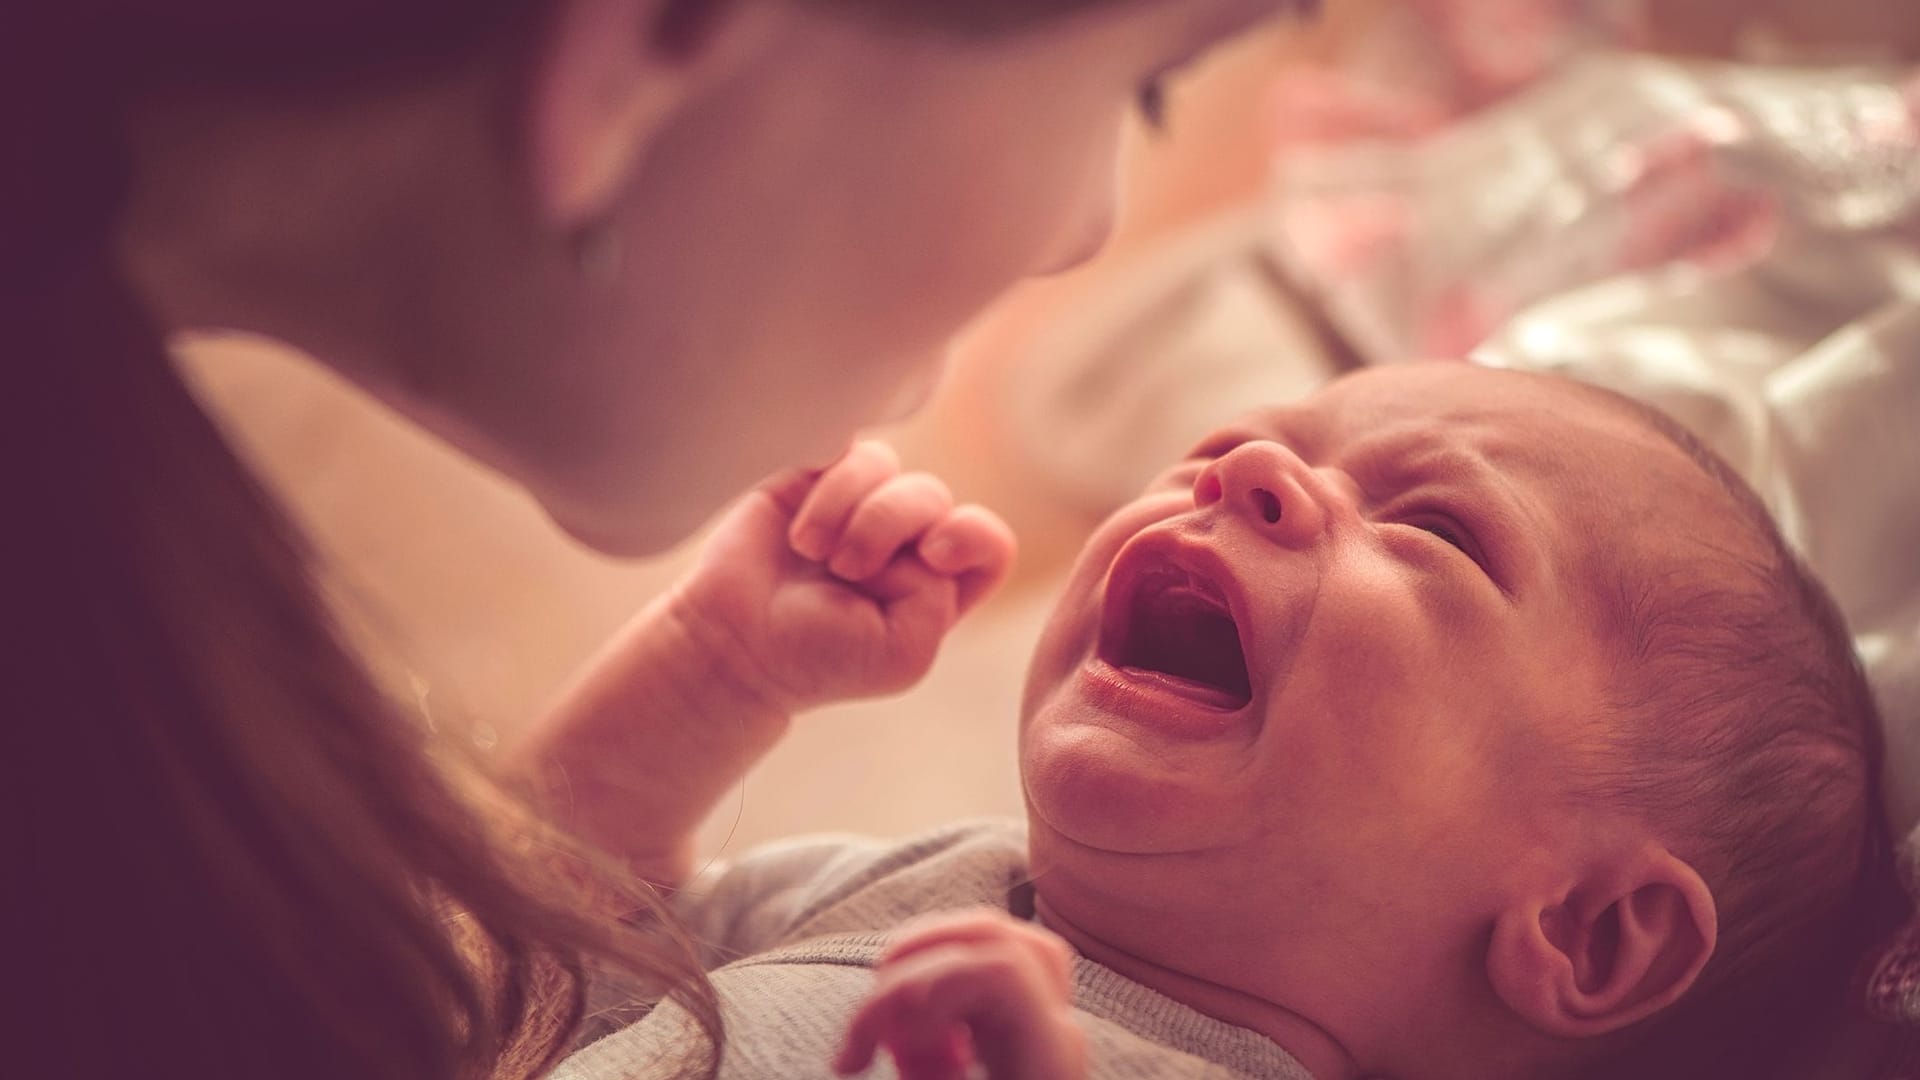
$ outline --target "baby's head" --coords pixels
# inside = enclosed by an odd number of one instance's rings
[[[1035,656],[1023,712],[1022,755],[1041,899],[1049,919],[1097,956],[1211,1012],[1277,1036],[1314,1068],[1417,1078],[1567,1075],[1631,1052],[1676,1066],[1688,1045],[1712,1044],[1716,1074],[1773,1030],[1795,992],[1840,998],[1865,898],[1889,873],[1875,795],[1879,737],[1870,697],[1831,602],[1787,551],[1757,498],[1712,455],[1656,411],[1572,382],[1454,364],[1372,370],[1223,430],[1100,527],[1087,546]]]

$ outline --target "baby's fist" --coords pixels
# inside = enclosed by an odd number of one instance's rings
[[[959,618],[1004,581],[1016,549],[1012,533],[998,517],[978,506],[956,506],[947,485],[927,473],[902,473],[893,451],[880,442],[859,442],[835,464],[818,473],[796,473],[769,483],[740,504],[715,531],[700,569],[681,587],[677,609],[690,625],[719,629],[705,636],[717,647],[739,653],[745,671],[770,703],[789,712],[833,700],[894,692],[910,686],[927,672],[942,640]]]
[[[977,505],[955,506],[950,490],[939,478],[924,472],[902,473],[895,452],[884,443],[869,440],[856,443],[844,456],[809,483],[802,481],[773,489],[776,498],[788,503],[792,518],[787,535],[793,551],[811,562],[823,564],[834,577],[851,584],[872,581],[901,557],[914,556],[932,572],[955,582],[957,612],[963,613],[1000,583],[1010,568],[1016,548],[1012,533],[997,516]]]

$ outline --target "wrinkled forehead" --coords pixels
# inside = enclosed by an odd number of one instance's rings
[[[1425,362],[1366,368],[1340,377],[1299,400],[1256,409],[1248,415],[1285,425],[1304,434],[1326,437],[1354,435],[1386,424],[1419,422],[1450,423],[1494,421],[1509,425],[1525,422],[1540,410],[1586,403],[1580,400],[1579,388],[1560,379],[1449,362]]]
[[[1556,473],[1571,478],[1623,458],[1680,458],[1659,434],[1578,384],[1554,377],[1437,362],[1372,368],[1346,376],[1299,401],[1254,411],[1247,420],[1270,429],[1302,453],[1314,457],[1337,457],[1357,446],[1392,440],[1461,448],[1515,469]]]
[[[1502,499],[1559,574],[1590,573],[1617,562],[1628,546],[1654,554],[1709,534],[1725,534],[1716,523],[1732,523],[1727,494],[1672,441],[1603,393],[1557,377],[1482,368],[1462,363],[1426,363],[1370,369],[1342,378],[1305,400],[1257,412],[1247,420],[1316,463],[1351,467],[1382,459],[1432,462],[1435,468]]]

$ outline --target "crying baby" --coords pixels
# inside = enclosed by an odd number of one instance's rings
[[[1367,370],[1223,428],[1098,527],[1084,547],[1033,655],[1018,723],[1026,822],[965,825],[896,844],[812,839],[774,845],[678,886],[672,903],[704,950],[724,1027],[720,1076],[774,1080],[875,1071],[915,1078],[1213,1077],[1434,1080],[1769,1075],[1841,997],[1891,866],[1876,796],[1878,722],[1842,621],[1747,487],[1713,454],[1660,413],[1604,391],[1550,377],[1439,363]],[[859,450],[832,468],[769,487],[723,523],[704,564],[635,634],[678,633],[729,674],[707,692],[781,718],[750,752],[717,753],[710,771],[732,783],[795,709],[838,694],[894,690],[965,608],[1005,570],[1004,529]],[[609,1080],[658,1076],[701,1032],[672,1001],[572,1057],[560,1076]],[[798,604],[832,608],[804,635],[771,628]],[[709,768],[690,752],[671,767]]]

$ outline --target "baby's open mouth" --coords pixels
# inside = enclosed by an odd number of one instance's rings
[[[1178,567],[1152,568],[1132,581],[1126,593],[1108,598],[1123,605],[1121,612],[1110,612],[1102,650],[1105,660],[1123,671],[1154,676],[1178,692],[1219,708],[1238,710],[1252,701],[1251,683],[1239,631],[1226,596],[1215,583]]]

